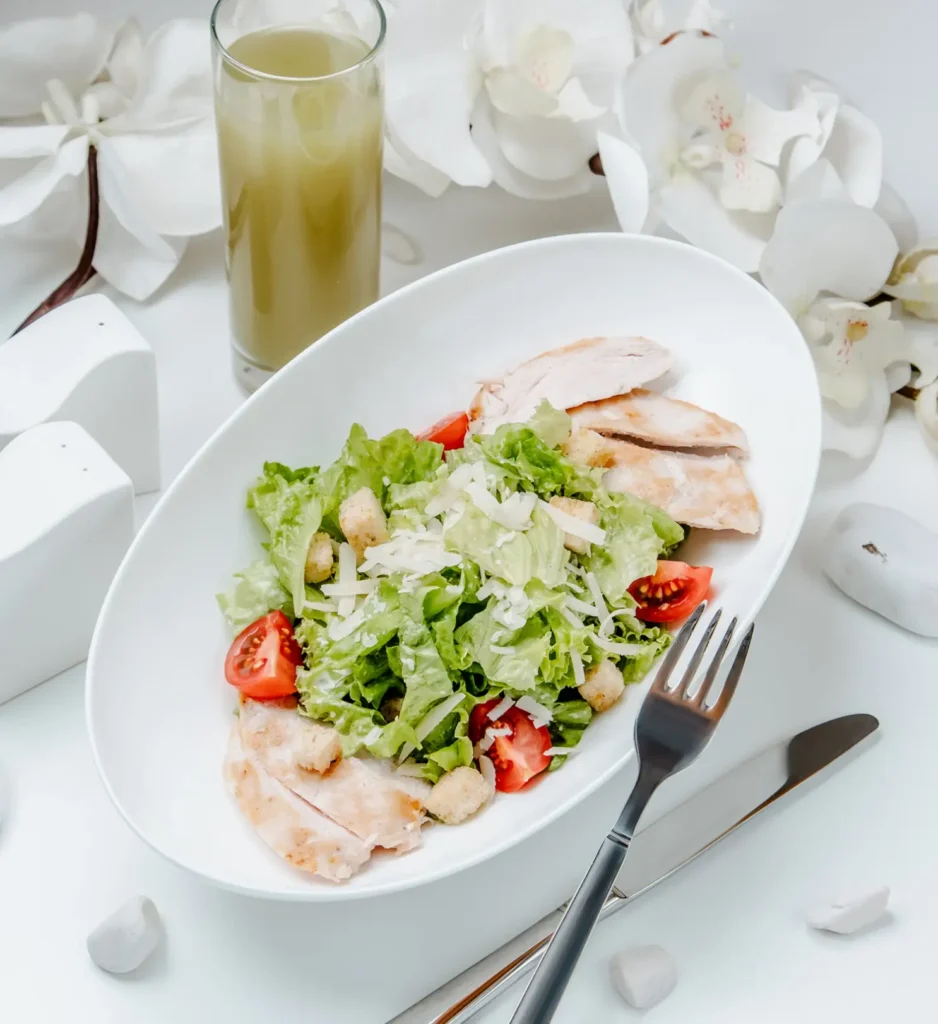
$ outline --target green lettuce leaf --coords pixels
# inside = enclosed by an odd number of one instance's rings
[[[533,526],[523,533],[510,531],[491,520],[474,505],[469,504],[460,518],[449,527],[444,535],[444,545],[448,550],[455,551],[474,562],[484,571],[515,586],[523,587],[532,579],[540,580],[548,589],[559,586],[565,581],[568,553],[563,545],[563,533],[541,507],[535,508],[532,516]]]
[[[317,471],[313,469],[291,470],[279,463],[265,463],[263,473],[248,493],[247,506],[254,510],[270,534],[269,554],[284,587],[290,595],[295,610],[301,609],[305,598],[305,564],[311,539],[321,525],[321,505],[315,494]]]
[[[546,399],[541,401],[534,414],[526,425],[537,434],[546,445],[552,448],[558,448],[570,437],[572,426],[572,419],[565,411],[556,409]]]
[[[217,601],[234,633],[238,633],[259,618],[273,610],[282,610],[289,618],[293,618],[293,606],[290,596],[283,587],[276,567],[270,562],[256,561],[242,571],[234,574],[234,582],[228,591],[217,595]]]
[[[616,606],[634,604],[627,593],[628,587],[637,579],[654,573],[662,544],[651,518],[628,495],[611,495],[601,510],[601,524],[606,533],[604,546],[593,545],[588,556],[582,556],[581,561],[589,571],[593,572],[605,597]]]
[[[400,595],[401,621],[399,630],[400,646],[400,657],[405,687],[405,694],[400,713],[400,720],[415,727],[433,706],[453,693],[454,688],[423,615],[423,603],[425,595],[422,588],[414,593]]]

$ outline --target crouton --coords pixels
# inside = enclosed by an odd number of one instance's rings
[[[550,497],[549,504],[562,512],[582,520],[592,525],[597,525],[599,521],[599,511],[594,502],[559,496]],[[583,538],[564,532],[564,545],[566,549],[578,554],[586,554],[589,550],[589,542]]]
[[[378,498],[370,488],[364,486],[343,501],[339,510],[339,520],[340,526],[348,542],[355,552],[359,565],[363,560],[366,548],[387,542],[389,538],[387,519]]]
[[[333,574],[334,558],[331,538],[327,532],[317,532],[312,538],[308,551],[305,566],[305,581],[311,584],[318,584],[328,579]]]
[[[425,804],[427,811],[442,822],[454,825],[460,823],[476,812],[484,805],[491,795],[490,785],[479,771],[472,767],[460,766],[442,777],[434,786]]]
[[[596,712],[602,712],[608,709],[618,701],[625,689],[622,673],[611,661],[605,660],[587,670],[584,683],[578,688],[580,694]]]

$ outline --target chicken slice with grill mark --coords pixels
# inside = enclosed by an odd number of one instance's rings
[[[499,379],[485,382],[469,408],[470,430],[474,433],[492,434],[501,424],[525,422],[532,416],[541,401],[546,400],[555,408],[565,409],[585,403],[626,393],[662,376],[671,368],[673,360],[669,351],[651,340],[640,337],[596,337],[579,340],[569,345],[546,352],[518,366]]]
[[[402,851],[420,846],[420,827],[426,820],[422,799],[415,794],[412,780],[396,780],[382,773],[373,759],[354,757],[338,760],[325,772],[308,771],[302,764],[297,754],[305,749],[309,729],[323,727],[305,718],[288,706],[247,701],[241,706],[241,741],[267,772],[299,797],[370,845]]]
[[[581,430],[574,431],[564,448],[571,460],[607,470],[602,481],[608,491],[630,493],[665,511],[680,524],[714,530],[734,530],[748,534],[756,534],[760,526],[760,513],[758,503],[739,463],[729,455],[717,454],[706,456],[644,447],[620,440],[605,437],[593,431]]]
[[[232,729],[224,765],[224,773],[229,789],[239,808],[255,829],[261,839],[276,853],[296,868],[334,882],[346,882],[369,858],[371,849],[369,845],[300,798],[262,768],[256,756],[242,745],[239,727],[236,722]]]
[[[639,388],[627,394],[587,403],[568,409],[575,429],[588,429],[607,435],[635,439],[666,448],[732,449],[745,454],[748,450],[746,435],[738,425],[691,403]]]

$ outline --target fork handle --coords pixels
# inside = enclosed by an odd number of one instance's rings
[[[661,776],[641,769],[635,786],[615,826],[604,841],[587,873],[569,904],[509,1024],[549,1024],[623,863],[640,816],[661,780]]]

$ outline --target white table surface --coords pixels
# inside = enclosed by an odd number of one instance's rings
[[[938,527],[938,463],[924,450],[908,409],[899,409],[871,466],[858,476],[828,463],[795,554],[761,615],[746,679],[718,739],[679,785],[689,792],[772,741],[836,714],[866,710],[882,720],[881,741],[829,781],[738,834],[714,852],[596,931],[557,1016],[560,1024],[638,1019],[614,997],[606,978],[608,956],[631,943],[658,942],[673,952],[682,970],[677,992],[648,1016],[655,1024],[799,1021],[808,1023],[931,1020],[938,891],[933,855],[938,831],[938,761],[933,750],[938,707],[938,644],[910,636],[851,604],[821,577],[816,564],[819,538],[838,509],[856,499],[888,502]],[[262,903],[212,889],[166,863],[131,834],[107,799],[94,769],[83,721],[81,665],[0,708],[0,767],[10,779],[14,805],[0,833],[0,1019],[15,1024],[157,1024],[223,1020],[229,1023],[379,1024],[563,900],[579,877],[623,794],[620,778],[540,836],[482,867],[410,894],[344,906],[295,906]],[[888,175],[919,216],[924,234],[938,233],[936,87],[932,51],[938,17],[925,0],[885,3],[872,0],[734,0],[735,46],[753,80],[776,85],[778,68],[809,67],[838,81],[884,129]],[[242,399],[229,372],[220,237],[196,240],[175,277],[147,304],[118,301],[156,349],[159,376],[163,474],[167,483]],[[614,226],[604,195],[542,207],[458,190],[433,202],[398,184],[388,189],[387,218],[416,238],[426,259],[415,268],[386,267],[386,289],[467,255],[531,235]],[[95,970],[83,949],[86,933],[117,904],[136,892],[152,896],[164,917],[168,941],[137,976],[118,979]],[[805,908],[855,886],[891,884],[893,917],[869,933],[846,941],[811,933],[804,923]],[[0,240],[0,337],[71,267]],[[78,9],[68,0],[4,0],[2,18]],[[157,14],[136,3],[146,25],[180,14],[206,14],[206,3],[169,0]],[[130,0],[88,0],[88,7],[113,17],[134,12]],[[514,1002],[506,998],[479,1017],[486,1024],[507,1023]],[[137,503],[141,520],[156,499],[150,495]]]

